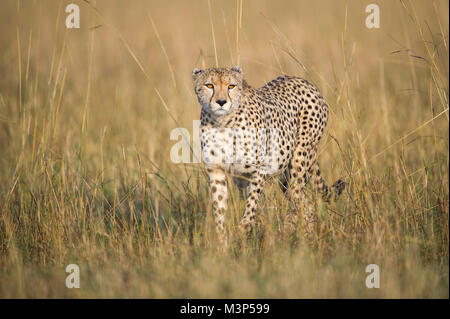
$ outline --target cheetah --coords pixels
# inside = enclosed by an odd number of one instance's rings
[[[341,178],[329,187],[321,175],[317,157],[317,147],[327,124],[329,108],[318,89],[303,78],[292,76],[280,76],[259,88],[253,88],[245,81],[241,67],[237,66],[230,68],[215,68],[201,69],[195,68],[192,72],[195,93],[201,106],[200,125],[200,138],[203,157],[208,175],[213,216],[219,238],[227,246],[228,238],[224,226],[224,213],[227,209],[228,189],[227,174],[231,175],[239,187],[246,188],[247,198],[243,215],[238,228],[244,233],[249,234],[254,225],[258,200],[263,192],[264,184],[268,177],[279,177],[280,186],[294,208],[285,218],[285,227],[293,229],[298,221],[298,210],[303,206],[303,218],[307,226],[313,224],[314,218],[309,201],[305,193],[305,187],[311,178],[315,190],[321,193],[327,202],[333,195],[339,196],[345,187],[345,183]]]

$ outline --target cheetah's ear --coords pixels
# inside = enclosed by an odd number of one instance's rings
[[[239,66],[233,66],[231,69],[231,70],[240,74],[243,74],[242,68]]]
[[[198,68],[194,68],[192,72],[192,77],[195,79],[204,71]]]

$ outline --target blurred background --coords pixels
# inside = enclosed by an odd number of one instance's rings
[[[448,297],[448,121],[449,31],[448,0],[388,1],[239,1],[92,1],[2,1],[0,13],[0,231],[0,297],[10,297]],[[321,169],[329,183],[344,175],[350,181],[342,200],[329,206],[319,202],[317,211],[321,219],[314,242],[282,240],[278,236],[279,218],[288,207],[274,184],[261,207],[261,226],[251,241],[224,255],[218,253],[211,220],[206,178],[201,164],[175,164],[170,161],[170,149],[176,142],[169,139],[172,129],[184,126],[192,134],[193,120],[199,119],[200,108],[193,90],[191,72],[194,67],[229,67],[240,64],[249,83],[257,88],[280,74],[298,75],[317,85],[331,107],[331,118],[320,151]],[[77,290],[64,288],[64,266],[77,262],[90,283]],[[367,289],[364,284],[366,264],[377,263],[385,270],[384,289]],[[65,7],[72,2],[80,7],[80,29],[67,29]],[[380,28],[366,28],[366,5],[373,3],[380,7]],[[244,203],[233,196],[228,229],[233,233]]]

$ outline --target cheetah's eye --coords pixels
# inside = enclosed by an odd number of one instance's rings
[[[228,87],[228,89],[232,89],[235,88],[236,85],[230,84]]]
[[[215,86],[212,84],[205,84],[205,86],[211,89]]]

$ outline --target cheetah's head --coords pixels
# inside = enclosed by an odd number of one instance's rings
[[[211,68],[203,70],[195,68],[192,73],[194,81],[194,88],[198,98],[199,103],[207,110],[218,116],[226,115],[236,109],[240,102],[243,85],[243,73],[241,67],[235,66],[230,69],[222,68]]]

